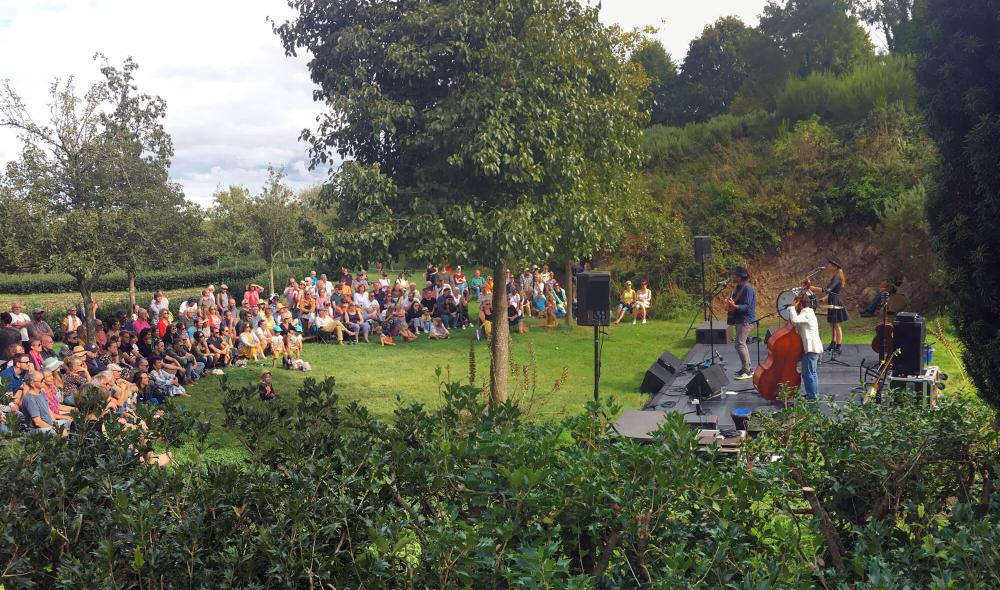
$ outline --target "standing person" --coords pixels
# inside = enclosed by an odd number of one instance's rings
[[[733,269],[732,274],[738,281],[732,297],[726,301],[727,310],[732,312],[732,322],[736,328],[736,340],[735,347],[741,362],[741,368],[735,375],[735,379],[740,380],[751,378],[753,374],[747,342],[751,329],[752,324],[756,321],[756,292],[750,281],[749,271],[743,267],[737,267]]]
[[[67,314],[63,320],[61,325],[62,331],[62,339],[65,340],[67,335],[71,332],[77,333],[82,325],[82,321],[77,314],[77,310],[75,306],[69,306],[67,309]]]
[[[831,343],[827,349],[836,354],[840,354],[843,341],[843,332],[841,324],[849,319],[847,312],[842,299],[841,292],[846,283],[846,279],[842,264],[839,258],[835,256],[830,256],[827,261],[831,277],[826,287],[822,288],[812,285],[807,282],[806,287],[814,292],[821,293],[820,301],[825,301],[828,306],[827,321],[831,325],[832,333]]]
[[[165,296],[161,290],[157,289],[154,293],[153,298],[149,307],[150,317],[155,318],[160,318],[163,311],[169,311],[169,301]]]
[[[23,312],[23,304],[19,301],[14,301],[11,305],[11,312],[10,310],[11,319],[10,326],[20,331],[22,345],[27,351],[29,338],[28,327],[32,319]]]
[[[227,284],[221,284],[219,292],[215,295],[216,305],[219,310],[223,311],[229,308],[229,301],[231,298]]]
[[[800,372],[801,372],[803,389],[807,400],[813,401],[817,399],[819,387],[818,374],[818,359],[823,349],[823,345],[816,316],[810,305],[809,291],[802,291],[788,310],[789,319],[800,336],[805,353],[802,358]]]
[[[626,280],[625,287],[620,296],[620,302],[618,308],[618,315],[613,323],[618,324],[621,322],[626,312],[634,314],[634,306],[636,298],[636,293],[633,288],[631,280]],[[636,323],[634,319],[632,323]]]

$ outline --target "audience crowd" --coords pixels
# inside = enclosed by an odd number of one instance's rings
[[[199,296],[187,299],[174,309],[162,291],[156,291],[149,305],[115,313],[108,326],[98,319],[92,345],[79,309],[70,306],[62,323],[54,328],[45,321],[45,310],[35,307],[29,317],[18,301],[0,315],[0,374],[6,393],[0,404],[0,431],[8,430],[7,413],[21,413],[21,428],[64,433],[72,430],[72,415],[77,396],[88,390],[106,401],[104,414],[86,417],[97,422],[113,418],[129,428],[146,428],[132,410],[140,402],[158,403],[169,396],[188,396],[187,387],[209,372],[220,373],[224,367],[268,360],[287,369],[310,370],[309,363],[302,358],[305,340],[351,345],[374,342],[384,345],[413,341],[423,335],[430,339],[447,339],[454,331],[472,329],[480,340],[490,336],[494,319],[492,307],[493,278],[476,269],[469,276],[458,266],[428,264],[419,285],[403,273],[391,278],[383,269],[371,277],[363,270],[355,274],[343,267],[333,279],[314,271],[300,281],[290,277],[284,290],[267,297],[262,286],[251,282],[239,296],[226,285],[209,285]],[[527,333],[526,317],[544,319],[543,328],[551,328],[567,313],[568,295],[547,265],[526,267],[520,273],[506,272],[508,322],[513,332]],[[275,397],[268,376],[260,397],[268,399]],[[150,456],[143,459],[160,462],[170,458]],[[474,301],[476,313],[469,312]]]

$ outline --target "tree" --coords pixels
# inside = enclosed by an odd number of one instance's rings
[[[285,176],[284,172],[269,166],[267,179],[260,194],[247,201],[246,222],[250,232],[249,242],[254,244],[257,253],[268,265],[270,293],[275,293],[274,270],[274,263],[278,255],[289,252],[302,243],[300,228],[300,222],[302,218],[301,206],[294,193],[284,182]]]
[[[37,123],[8,81],[0,91],[0,125],[16,129],[24,146],[20,160],[9,164],[3,180],[7,197],[2,203],[4,220],[2,244],[20,243],[6,258],[16,257],[23,268],[66,272],[75,278],[86,309],[89,339],[94,340],[94,313],[92,293],[100,277],[118,267],[131,265],[138,247],[132,242],[160,219],[170,219],[181,214],[176,188],[169,186],[166,170],[173,152],[170,139],[161,126],[166,104],[158,97],[137,94],[131,73],[138,67],[128,58],[120,70],[106,64],[101,69],[104,79],[90,86],[86,93],[79,95],[72,77],[64,82],[57,80],[50,87],[49,123]],[[151,236],[161,235],[151,228]]]
[[[996,74],[1000,69],[1000,6],[973,0],[925,0],[918,4],[914,20],[918,41],[915,45],[916,77],[931,134],[938,147],[940,162],[933,186],[928,193],[927,214],[934,236],[934,245],[948,271],[953,297],[952,317],[960,339],[965,343],[964,362],[980,396],[1000,411],[1000,292],[1000,275],[996,271],[996,261],[1000,259],[1000,234],[995,227],[1000,216],[1000,123],[1000,89]]]
[[[213,205],[208,211],[208,218],[211,224],[210,232],[219,249],[224,249],[231,252],[235,255],[244,257],[256,254],[256,239],[249,222],[248,215],[251,199],[250,191],[245,187],[231,184],[227,189],[219,189],[213,195]]]
[[[691,41],[682,66],[678,99],[683,103],[683,119],[677,123],[698,122],[704,121],[727,110],[747,75],[747,65],[743,55],[744,47],[751,35],[751,30],[737,17],[729,16],[718,19],[714,24],[707,26],[699,37]]]
[[[758,29],[786,61],[788,72],[803,78],[813,72],[846,73],[855,65],[873,56],[874,48],[866,32],[852,13],[852,2],[848,0],[787,0],[783,6],[773,0],[764,8]]]
[[[495,283],[490,392],[496,403],[506,399],[509,358],[505,269],[520,260],[547,260],[559,238],[559,218],[583,200],[600,212],[625,198],[626,184],[617,184],[596,203],[580,197],[587,179],[598,176],[621,177],[616,171],[635,168],[639,162],[640,95],[645,82],[638,65],[626,60],[639,38],[599,24],[596,9],[561,0],[455,1],[408,0],[402,9],[397,1],[291,0],[298,17],[275,28],[290,55],[303,48],[313,56],[308,66],[318,88],[313,95],[331,107],[315,132],[304,132],[316,166],[330,161],[332,150],[353,161],[334,174],[328,194],[343,225],[336,230],[340,249],[388,258],[405,252],[418,257],[452,257],[492,268]],[[601,223],[603,215],[577,218],[584,223]]]
[[[631,59],[642,66],[649,80],[649,85],[643,97],[643,109],[650,114],[650,125],[672,125],[676,119],[678,107],[677,102],[677,94],[678,74],[676,65],[659,40],[651,39],[643,43],[633,54]]]
[[[890,52],[909,52],[914,49],[913,42],[914,31],[913,22],[913,13],[915,0],[859,0],[857,11],[862,20],[868,24],[878,27],[884,35]]]

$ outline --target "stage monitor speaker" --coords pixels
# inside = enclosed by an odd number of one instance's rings
[[[687,395],[703,400],[721,392],[722,388],[728,384],[729,380],[724,370],[721,365],[712,365],[697,372],[687,385]]]
[[[606,272],[589,271],[577,274],[577,324],[583,326],[606,326],[610,324],[610,301],[611,297],[610,274]]]
[[[640,387],[641,393],[657,394],[672,378],[672,372],[655,361],[647,371]]]
[[[694,236],[694,255],[696,263],[706,263],[712,261],[712,240],[710,236]]]
[[[897,314],[893,322],[893,346],[901,351],[893,363],[892,372],[892,377],[910,377],[923,375],[924,363],[925,319],[916,313],[902,312]]]
[[[682,366],[682,361],[670,352],[668,351],[664,351],[657,361],[658,364],[668,370],[671,374],[675,374]]]

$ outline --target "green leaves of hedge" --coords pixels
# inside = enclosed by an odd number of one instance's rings
[[[251,280],[267,270],[262,263],[217,268],[213,267],[199,267],[183,268],[159,271],[144,271],[136,276],[136,288],[141,291],[151,291],[157,289],[169,290],[227,282],[232,283],[235,289],[240,283]],[[21,274],[0,276],[0,293],[19,294],[31,294],[77,292],[77,281],[68,274],[52,273],[50,274]],[[128,287],[128,277],[123,270],[103,275],[97,284],[96,291],[126,291]]]

